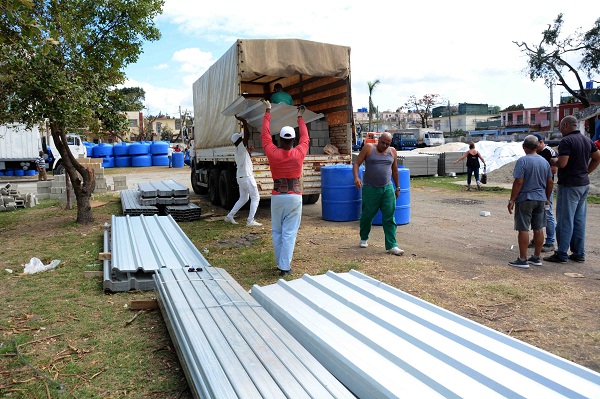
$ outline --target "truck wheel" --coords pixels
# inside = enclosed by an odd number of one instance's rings
[[[209,175],[208,193],[210,202],[214,205],[218,206],[220,205],[219,188],[219,182],[220,170],[216,168],[210,170]]]
[[[199,195],[204,195],[208,193],[208,188],[204,187],[199,184],[199,175],[196,171],[194,166],[191,169],[191,182],[192,188],[194,192],[195,193]]]
[[[221,171],[219,181],[219,190],[220,202],[223,207],[230,210],[239,198],[239,190],[237,186],[233,183],[233,178],[230,172],[226,169]]]
[[[307,205],[311,204],[315,204],[319,200],[320,194],[309,194],[307,195],[303,195],[303,204],[307,204]]]
[[[65,168],[63,164],[60,164],[54,169],[53,174],[56,175],[64,175],[65,173]]]

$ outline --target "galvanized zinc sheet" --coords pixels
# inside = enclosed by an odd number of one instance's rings
[[[171,179],[172,180],[167,180],[148,182],[141,182],[137,184],[142,198],[159,197],[171,197],[188,196],[189,192],[189,188],[181,184],[175,180]]]
[[[287,282],[281,279],[277,284],[264,287],[254,286],[251,295],[333,374],[360,398],[595,398],[600,398],[600,374],[424,301],[355,271],[337,274],[332,272],[313,277],[305,275],[300,279]]]
[[[159,304],[190,386],[196,398],[295,398],[351,398],[355,397],[321,365],[296,341],[223,269],[208,267],[198,271],[190,272],[184,269],[161,268],[154,274]]]
[[[150,216],[126,216],[120,217],[112,215],[111,224],[111,267],[122,272],[134,272],[138,270],[149,271],[154,271],[162,267],[173,268],[203,267],[209,264],[171,216],[160,216],[156,215]]]

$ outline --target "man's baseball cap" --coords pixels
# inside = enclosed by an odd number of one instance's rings
[[[535,133],[532,135],[535,136],[538,140],[539,141],[544,141],[544,140],[543,136],[539,135],[541,134]]]
[[[242,134],[240,133],[234,133],[231,137],[232,142],[234,143],[238,142],[236,141],[242,137]]]
[[[295,129],[289,126],[284,126],[281,130],[279,135],[280,135],[281,138],[287,139],[291,139],[295,138]]]

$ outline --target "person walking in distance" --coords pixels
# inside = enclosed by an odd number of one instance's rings
[[[396,223],[394,217],[396,200],[400,192],[396,150],[391,145],[392,137],[390,133],[386,132],[381,134],[377,143],[366,144],[359,153],[353,165],[354,184],[356,188],[362,190],[362,206],[360,220],[360,248],[368,248],[368,242],[373,220],[379,210],[382,215],[382,223],[385,239],[385,248],[390,254],[401,255],[405,252],[398,247],[396,240]],[[359,175],[359,167],[364,161],[365,169],[362,181]]]
[[[485,161],[479,152],[475,148],[475,144],[472,140],[469,145],[469,149],[458,159],[452,163],[453,165],[462,160],[467,158],[466,167],[467,165],[467,191],[471,191],[471,183],[472,179],[471,175],[474,174],[478,190],[481,190],[481,187],[479,171],[480,167],[479,160],[480,158],[485,168],[486,164]]]
[[[283,103],[292,106],[294,105],[292,97],[288,93],[284,91],[282,86],[279,82],[274,85],[274,91],[271,95],[270,99],[270,103],[274,104]]]
[[[234,155],[237,169],[236,174],[236,178],[239,188],[239,198],[229,213],[224,219],[224,221],[233,224],[237,224],[234,218],[236,214],[246,203],[250,198],[250,209],[247,221],[247,226],[263,226],[254,219],[260,200],[258,188],[254,176],[252,163],[250,154],[253,150],[253,146],[248,146],[249,135],[249,129],[245,120],[236,116],[243,126],[243,134],[235,133],[232,135],[231,139],[236,148]]]
[[[555,231],[556,223],[553,212],[553,204],[554,188],[549,198],[549,204],[545,205],[546,235],[544,243],[542,247],[542,252],[550,252],[555,250]],[[545,144],[544,137],[538,133],[533,134],[538,140],[538,145],[536,152],[546,160],[551,165],[551,159],[557,157],[556,152],[550,147]],[[554,165],[550,167],[553,175],[553,182],[557,169]],[[533,238],[529,243],[528,248],[534,248]]]
[[[308,151],[309,141],[308,129],[302,116],[305,110],[304,106],[299,106],[297,113],[298,128],[300,137],[298,145],[294,147],[295,130],[290,126],[284,126],[279,133],[280,139],[280,148],[273,143],[270,130],[271,112],[271,105],[269,101],[261,100],[266,108],[261,131],[262,146],[268,159],[271,172],[274,183],[271,200],[271,214],[272,238],[275,256],[280,277],[292,274],[291,264],[298,230],[301,222],[302,206],[302,189],[300,181],[304,160]]]
[[[582,134],[578,129],[577,119],[571,115],[564,117],[560,123],[560,130],[563,136],[558,146],[558,157],[551,160],[552,164],[558,167],[557,180],[556,230],[557,248],[552,255],[544,258],[547,262],[566,263],[568,259],[578,262],[585,262],[585,241],[587,206],[587,199],[590,181],[589,176],[600,164],[600,153],[597,146],[592,142],[590,138]],[[572,253],[568,255],[569,248]]]
[[[547,161],[537,154],[538,140],[534,135],[528,135],[522,145],[526,155],[517,160],[513,173],[514,179],[510,198],[508,202],[508,214],[514,214],[514,229],[518,231],[519,257],[514,261],[507,263],[511,266],[522,268],[529,268],[529,265],[542,266],[540,258],[543,242],[543,228],[546,222],[544,208],[549,202],[553,187],[552,174],[550,166]],[[529,232],[530,226],[533,231],[534,255],[527,259],[527,251],[529,239]]]
[[[39,151],[39,156],[36,158],[35,162],[38,173],[38,180],[41,181],[46,181],[47,179],[46,166],[46,162],[45,160],[43,151]]]
[[[172,168],[172,157],[173,149],[171,145],[169,145],[168,150],[168,167],[171,168]]]

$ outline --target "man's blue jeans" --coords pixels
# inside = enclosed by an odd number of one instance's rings
[[[545,240],[544,245],[555,245],[555,235],[556,223],[553,212],[553,205],[554,189],[550,198],[549,205],[550,205],[549,209],[545,210],[546,220],[546,236]]]
[[[570,186],[558,185],[556,213],[557,222],[556,227],[556,235],[558,246],[556,253],[561,259],[567,259],[569,247],[575,256],[585,259],[585,234],[586,226],[587,206],[586,202],[589,190],[589,185],[572,187]]]
[[[277,265],[280,270],[290,270],[291,266],[297,233],[301,222],[302,206],[302,196],[294,194],[280,194],[271,196],[271,212],[272,238]]]

